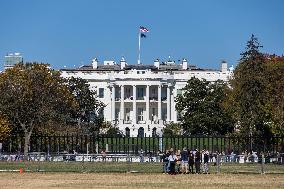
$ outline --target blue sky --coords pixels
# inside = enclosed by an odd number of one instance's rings
[[[112,60],[119,61],[123,55],[129,64],[136,64],[138,55],[138,29],[140,25],[147,27],[150,31],[146,39],[142,39],[141,59],[144,64],[153,64],[154,59],[166,60],[169,55],[175,60],[187,58],[190,63],[202,68],[211,68],[218,69],[221,60],[226,59],[230,65],[236,65],[241,53],[245,48],[246,42],[252,33],[256,35],[264,47],[262,51],[282,55],[284,50],[284,1],[280,0],[195,0],[146,0],[140,1],[130,0],[0,0],[0,54],[1,70],[3,65],[3,59],[6,53],[19,52],[23,54],[25,61],[36,61],[48,63],[54,68],[59,69],[65,66],[70,68],[84,64],[89,64],[93,57],[97,57],[99,61]]]

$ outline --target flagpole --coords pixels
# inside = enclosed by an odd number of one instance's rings
[[[138,64],[140,64],[140,51],[141,47],[140,49],[141,39],[141,32],[139,27],[139,31],[138,36],[139,34],[138,39]]]

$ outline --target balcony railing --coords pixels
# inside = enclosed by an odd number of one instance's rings
[[[122,123],[127,124],[131,124],[132,122],[132,120],[124,120],[124,122]]]
[[[150,97],[149,99],[154,101],[158,101],[158,97]]]

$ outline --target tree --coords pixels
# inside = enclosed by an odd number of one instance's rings
[[[12,130],[11,126],[8,121],[4,116],[0,115],[0,143],[4,142],[6,138],[7,139],[9,137]]]
[[[98,130],[103,121],[103,119],[100,115],[100,113],[103,109],[105,106],[103,103],[97,100],[95,91],[91,90],[89,85],[87,81],[81,78],[76,78],[72,77],[68,79],[68,84],[70,92],[73,94],[78,104],[78,108],[76,112],[74,112],[73,117],[76,121],[79,129],[80,128],[81,128],[82,123],[85,125],[89,126],[88,131],[89,129],[89,132],[93,130]],[[90,124],[94,124],[97,129],[90,126]]]
[[[187,81],[187,85],[183,89],[183,94],[178,95],[176,99],[176,110],[181,113],[182,119],[182,125],[184,130],[189,134],[211,134],[209,135],[225,134],[232,131],[233,127],[233,123],[229,113],[226,112],[222,106],[222,103],[225,97],[225,89],[227,85],[219,80],[213,83],[211,83],[203,79],[201,80],[194,77]]]
[[[273,134],[284,134],[284,81],[283,77],[284,73],[284,56],[270,55],[266,55],[265,58],[266,58],[265,67],[265,75],[264,79],[266,80],[266,96],[268,96],[267,104],[266,106],[269,111],[269,115],[271,115],[271,121],[269,121],[269,125]]]
[[[241,53],[241,57],[240,61],[235,70],[233,78],[230,82],[232,88],[230,96],[232,107],[234,111],[235,118],[238,123],[240,132],[241,133],[246,136],[253,135],[269,136],[271,132],[267,124],[266,123],[270,121],[270,108],[266,105],[269,100],[266,90],[267,83],[265,71],[265,56],[258,50],[262,47],[259,43],[256,37],[253,34],[250,39],[247,43],[246,52]]]
[[[169,137],[167,138],[179,135],[182,135],[183,134],[183,130],[181,125],[182,124],[176,123],[171,122],[171,123],[165,125],[164,129],[163,130],[163,137]]]
[[[65,81],[60,76],[60,72],[49,69],[48,65],[35,63],[28,63],[24,64],[19,64],[12,68],[0,74],[0,113],[4,113],[11,124],[15,127],[20,127],[24,137],[24,154],[27,159],[28,149],[31,135],[36,128],[45,127],[45,124],[52,121],[55,123],[65,122],[68,117],[70,117],[70,113],[77,105],[72,94],[69,91]]]

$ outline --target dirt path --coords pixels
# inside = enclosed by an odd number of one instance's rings
[[[216,188],[220,189],[225,188],[270,188],[268,189],[277,188],[284,188],[284,175],[245,175],[223,174],[215,175],[217,174],[205,175],[173,175],[175,176],[158,174],[133,174],[129,173],[123,174],[94,174],[96,173],[86,174],[60,173],[0,173],[0,188],[5,189],[38,188],[42,189],[53,188],[75,189],[88,188],[118,188],[116,189],[125,188],[169,188],[173,189],[194,188]]]

